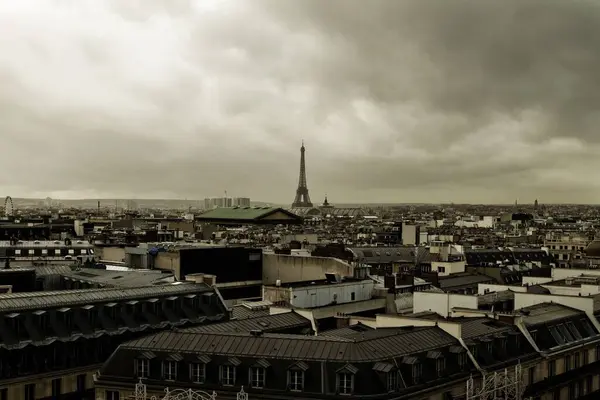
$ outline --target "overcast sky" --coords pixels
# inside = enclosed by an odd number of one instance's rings
[[[3,141],[0,168],[0,195],[69,198],[121,197],[126,198],[197,198],[222,195],[247,196],[257,200],[291,203],[298,183],[299,148],[303,138],[307,147],[307,183],[314,203],[321,203],[326,193],[331,202],[515,202],[600,202],[600,2],[594,1],[539,0],[466,1],[430,0],[229,0],[0,0],[0,131]]]

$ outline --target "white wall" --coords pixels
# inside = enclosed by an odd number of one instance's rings
[[[435,312],[442,316],[447,317],[452,316],[452,308],[456,307],[477,310],[478,308],[478,301],[477,296],[445,293],[423,292],[414,292],[413,311],[415,313],[427,311]]]
[[[375,282],[371,280],[366,280],[359,282],[353,282],[336,284],[318,285],[291,289],[291,295],[290,302],[292,306],[303,308],[321,307],[334,303],[341,304],[356,301],[364,301],[372,298]]]
[[[295,282],[325,279],[325,273],[330,273],[339,274],[343,276],[353,276],[354,268],[347,263],[339,259],[324,257],[310,257],[263,253],[263,283],[266,285],[274,285],[278,279],[284,283],[289,282]]]
[[[487,293],[501,292],[502,291],[510,290],[514,292],[526,292],[528,287],[520,286],[514,286],[494,284],[483,284],[479,283],[478,286],[478,294],[483,295]]]
[[[534,305],[546,302],[549,303],[551,302],[560,304],[590,313],[594,313],[594,299],[590,297],[568,296],[551,295],[528,293],[515,293],[515,310]]]
[[[537,277],[523,276],[522,279],[522,284],[525,285],[531,285],[529,286],[540,284],[544,284],[553,281],[554,279],[546,277]]]
[[[600,270],[584,269],[579,269],[557,268],[552,268],[551,272],[553,280],[560,280],[565,279],[569,277],[574,277],[582,275],[600,276]]]
[[[465,261],[453,262],[445,262],[431,261],[431,267],[432,271],[436,271],[441,276],[446,276],[457,273],[465,272]],[[440,272],[439,267],[442,267],[444,272]]]

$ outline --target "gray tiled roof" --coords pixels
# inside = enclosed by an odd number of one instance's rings
[[[260,316],[264,316],[269,315],[270,312],[268,308],[265,309],[253,310],[246,307],[242,304],[238,304],[231,307],[232,311],[232,318],[237,319],[243,319],[254,318]]]
[[[499,333],[504,333],[516,330],[513,325],[507,324],[493,319],[485,318],[469,318],[464,320],[452,321],[455,322],[460,322],[462,327],[462,339],[470,339],[487,336]]]
[[[73,271],[69,270],[62,273],[62,276],[70,279],[103,285],[107,287],[137,287],[148,286],[167,283],[167,280],[172,279],[173,275],[154,271],[118,271],[89,268],[83,268]]]
[[[103,302],[138,299],[143,298],[150,298],[154,296],[162,296],[170,294],[195,293],[202,291],[210,292],[213,290],[209,286],[200,284],[183,283],[181,284],[174,284],[123,289],[122,288],[92,289],[61,291],[34,292],[1,294],[0,297],[0,312],[17,312],[27,310],[47,309],[82,304],[89,304]]]
[[[550,322],[577,316],[584,314],[583,311],[574,309],[557,303],[542,303],[527,307],[521,309],[521,312],[529,313],[524,318],[525,323],[528,325],[536,325]]]
[[[283,329],[306,326],[311,327],[311,321],[292,311],[280,314],[269,315],[237,320],[233,320],[223,323],[207,325],[183,329],[182,332],[190,333],[195,332],[210,332],[214,333],[223,332],[249,332],[253,330],[260,330],[264,332],[271,332]]]
[[[378,361],[420,353],[457,344],[457,340],[438,327],[418,327],[399,329],[385,329],[362,333],[359,338],[353,339],[331,336],[309,336],[267,333],[257,336],[246,333],[204,332],[200,335],[189,330],[181,331],[164,332],[123,344],[120,348],[143,351],[157,351],[229,356],[251,357],[271,359],[280,359],[345,362],[364,361]]]
[[[470,286],[485,282],[494,281],[492,277],[485,275],[479,274],[475,274],[466,272],[462,273],[452,274],[446,277],[439,277],[439,287],[444,290],[452,288],[458,288],[466,286]]]
[[[383,264],[395,262],[414,262],[415,258],[415,248],[407,246],[405,247],[375,247],[349,248],[350,251],[355,254],[356,259],[365,263],[381,263]],[[418,247],[421,262],[430,262],[432,258],[428,248]]]

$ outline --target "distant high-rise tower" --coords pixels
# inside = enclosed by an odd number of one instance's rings
[[[539,203],[538,205],[538,201],[539,200],[535,199],[534,206],[534,211],[537,211],[538,209]]]
[[[303,141],[300,151],[301,149],[300,167],[300,171],[299,182],[292,208],[305,208],[314,207],[310,199],[306,181],[305,155],[305,149]]]

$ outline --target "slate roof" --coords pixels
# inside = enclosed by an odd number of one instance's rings
[[[237,207],[230,208],[220,207],[205,212],[199,215],[196,219],[203,220],[244,220],[249,221],[259,220],[269,215],[279,212],[285,213],[290,219],[298,219],[300,217],[282,208],[274,207],[243,207],[235,208]]]
[[[464,253],[467,265],[476,265],[488,263],[505,262],[507,259],[509,263],[513,264],[517,263],[512,251],[507,250],[491,249],[465,249]]]
[[[332,337],[355,338],[357,333],[360,333],[373,330],[375,329],[361,323],[357,324],[342,328],[325,331],[318,334],[321,336]]]
[[[264,309],[255,310],[247,308],[242,304],[237,304],[231,307],[232,313],[232,318],[238,320],[250,318],[254,318],[256,317],[269,315],[270,312],[268,308]]]
[[[522,308],[521,311],[527,313],[524,318],[524,322],[528,325],[534,325],[543,324],[563,319],[575,317],[585,314],[583,311],[575,309],[556,303],[541,303],[528,307]]]
[[[213,291],[208,285],[182,283],[157,286],[150,286],[124,289],[118,288],[70,290],[0,294],[0,312],[18,312],[28,310],[35,310],[55,308],[83,304],[91,304],[101,302],[105,302],[146,298],[151,298],[155,296],[164,296],[172,293],[173,294],[197,293],[204,290],[209,293]]]
[[[274,332],[286,329],[301,327],[311,327],[311,321],[292,311],[284,313],[237,320],[232,320],[227,322],[182,329],[181,332],[186,333],[204,333],[209,332],[213,333],[226,332],[249,332],[255,330],[265,332]]]
[[[469,318],[462,320],[456,320],[451,322],[460,322],[462,327],[462,338],[466,340],[493,335],[501,333],[515,332],[516,328],[512,325],[488,318]]]
[[[62,276],[69,279],[87,282],[109,287],[136,287],[149,286],[163,284],[168,284],[169,279],[173,282],[173,275],[162,273],[155,271],[117,271],[93,268],[82,268],[75,271],[70,270],[61,273]]]
[[[492,277],[485,275],[481,274],[477,274],[467,272],[463,273],[459,273],[448,275],[450,276],[439,277],[438,283],[440,288],[443,290],[457,289],[462,288],[474,286],[480,283],[491,282],[495,281]]]
[[[141,351],[156,351],[259,358],[316,361],[351,362],[372,362],[435,350],[453,345],[458,345],[458,341],[438,327],[416,327],[375,330],[361,334],[361,338],[354,339],[332,336],[310,336],[266,333],[259,336],[246,333],[203,332],[202,336],[194,332],[173,331],[160,333],[123,344],[120,348]]]
[[[355,255],[355,259],[367,264],[372,263],[383,264],[397,262],[414,262],[415,258],[415,248],[407,246],[408,247],[376,247],[348,248]],[[432,256],[427,248],[420,247],[419,251],[421,262],[431,262]]]
[[[465,249],[464,253],[465,255],[467,265],[477,265],[507,261],[512,264],[517,264],[520,262],[530,262],[535,261],[545,263],[549,263],[553,261],[553,257],[547,254],[544,250],[538,249],[516,248],[502,250],[498,249]]]

